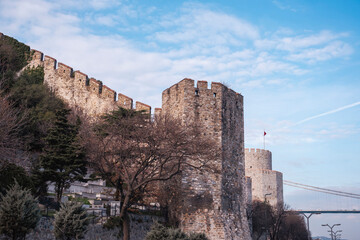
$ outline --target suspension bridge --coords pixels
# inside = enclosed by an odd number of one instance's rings
[[[356,204],[358,209],[340,209],[336,210],[330,209],[320,209],[322,210],[316,209],[301,209],[295,210],[297,209],[293,210],[300,213],[318,214],[325,213],[360,213],[360,208],[359,210],[360,203],[360,194],[342,191],[325,188],[318,187],[304,184],[286,180],[285,181],[284,179],[283,184],[288,186],[314,192],[319,193],[335,196],[337,196],[340,198],[355,199],[359,204]]]
[[[307,229],[310,231],[309,221],[311,216],[315,215],[324,214],[360,214],[360,194],[356,193],[337,190],[313,186],[295,182],[286,180],[282,182],[286,186],[303,190],[307,192],[311,192],[314,193],[311,198],[307,198],[316,203],[316,199],[315,195],[321,195],[322,200],[319,202],[324,202],[324,196],[328,198],[325,200],[327,204],[322,204],[320,210],[318,205],[316,206],[316,204],[311,207],[312,203],[308,202],[303,202],[307,206],[306,209],[297,206],[298,209],[293,209],[289,211],[300,213],[306,218],[307,225]],[[333,205],[332,201],[334,201],[342,204],[342,206],[335,204],[335,209],[328,206]],[[344,208],[344,203],[348,205]],[[314,207],[318,209],[310,209]],[[322,224],[321,226],[327,226]],[[334,225],[340,225],[339,223]],[[349,205],[349,200],[351,202]]]

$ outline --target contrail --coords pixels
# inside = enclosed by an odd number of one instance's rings
[[[360,102],[355,102],[355,103],[338,108],[327,112],[310,117],[302,120],[294,124],[294,125],[298,125],[311,120],[314,119],[331,114],[344,110],[350,108],[354,107],[358,105],[360,105]]]

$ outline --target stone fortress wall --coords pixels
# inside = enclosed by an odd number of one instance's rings
[[[206,81],[198,81],[195,88],[193,79],[185,79],[163,91],[163,102],[162,109],[156,107],[155,114],[167,113],[179,117],[185,122],[202,121],[204,133],[211,135],[218,140],[219,147],[222,151],[222,157],[212,160],[221,171],[217,173],[203,175],[188,168],[181,176],[181,188],[184,197],[180,207],[181,217],[181,227],[186,231],[205,231],[211,240],[230,239],[234,240],[251,239],[246,214],[246,204],[262,196],[270,189],[272,194],[268,201],[283,201],[282,194],[282,174],[271,170],[271,152],[256,151],[252,156],[253,151],[244,149],[244,133],[243,96],[221,84],[213,82],[210,89]],[[72,107],[77,108],[93,118],[120,107],[127,109],[133,109],[133,99],[111,89],[94,78],[90,78],[85,74],[66,65],[49,56],[45,56],[42,52],[32,49],[32,59],[28,66],[33,67],[40,66],[44,68],[44,83],[59,97]],[[148,105],[140,102],[136,102],[135,110],[143,110],[150,113],[152,108]],[[247,158],[252,160],[253,168],[245,163]],[[255,191],[251,196],[251,189]],[[256,186],[265,186],[260,188]]]
[[[78,108],[91,117],[99,116],[107,112],[117,109],[118,106],[128,109],[133,109],[133,99],[121,93],[116,94],[116,92],[105,85],[100,81],[93,78],[90,78],[85,74],[79,71],[75,71],[70,67],[62,63],[57,63],[57,60],[51,57],[45,55],[41,52],[33,49],[32,59],[28,66],[33,67],[42,66],[44,69],[44,80],[46,85],[58,96],[73,108]],[[143,110],[150,113],[152,108],[148,105],[137,101],[135,108],[137,110]]]
[[[223,158],[214,160],[221,173],[205,176],[192,170],[185,171],[181,177],[184,200],[181,209],[181,228],[186,231],[192,231],[205,232],[211,240],[231,239],[235,240],[250,239],[250,234],[245,210],[247,194],[246,189],[244,163],[244,144],[243,97],[239,94],[219,83],[211,83],[211,89],[207,89],[207,81],[198,81],[196,89],[194,85],[194,80],[185,79],[163,92],[163,107],[155,109],[155,114],[167,113],[180,118],[185,122],[190,121],[201,121],[206,133],[218,139],[219,146],[222,150]],[[32,50],[33,54],[29,66],[33,67],[40,66],[44,67],[44,81],[54,93],[72,107],[78,108],[92,117],[99,116],[120,106],[131,110],[133,99],[119,93],[116,101],[116,92],[93,78],[89,79],[87,75],[79,71],[75,71],[70,67],[36,50]],[[135,110],[144,110],[150,113],[151,107],[137,101]],[[199,202],[199,198],[206,198]]]
[[[186,231],[205,232],[211,240],[230,240],[250,239],[248,223],[246,216],[246,192],[244,164],[244,129],[243,106],[243,96],[228,88],[220,83],[212,82],[209,89],[207,81],[198,81],[195,88],[193,79],[185,79],[163,91],[162,98],[162,112],[179,118],[185,123],[201,123],[201,131],[217,140],[218,146],[222,153],[220,157],[211,161],[217,171],[205,174],[191,168],[184,169],[180,177],[180,186],[182,195],[179,206],[180,218],[180,227]]]
[[[246,203],[248,206],[252,204],[252,181],[251,177],[245,176],[246,193]]]
[[[272,206],[276,206],[278,204],[283,203],[283,177],[281,172],[276,171],[272,170],[272,153],[268,150],[251,148],[251,149],[245,148],[245,176],[251,177],[252,183],[252,200],[268,201]]]

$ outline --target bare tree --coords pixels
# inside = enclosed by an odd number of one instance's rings
[[[269,227],[269,232],[270,240],[276,240],[280,239],[280,232],[281,228],[284,224],[286,220],[286,214],[287,214],[286,210],[290,209],[289,208],[288,206],[283,204],[284,203],[280,203],[276,206],[271,208],[272,209],[272,213],[270,215],[270,219],[271,223]]]
[[[256,200],[252,202],[251,212],[249,214],[249,218],[251,219],[253,232],[252,233],[252,237],[254,240],[258,240],[259,239],[266,234],[267,234],[272,224],[271,217],[273,213],[272,207],[268,204],[268,203]]]
[[[17,153],[21,148],[21,142],[18,136],[20,130],[23,124],[23,118],[20,117],[20,111],[14,108],[13,106],[8,100],[7,96],[4,96],[2,91],[0,91],[0,169],[4,167],[9,162],[20,164]]]
[[[153,121],[150,120],[149,115],[131,110],[120,109],[105,116],[96,126],[89,149],[91,161],[94,169],[102,175],[105,179],[116,187],[116,199],[121,201],[121,206],[120,217],[123,222],[123,232],[125,240],[129,239],[127,211],[130,206],[137,203],[142,199],[152,183],[168,180],[180,173],[185,165],[191,166],[198,169],[210,168],[210,160],[214,158],[219,152],[214,141],[201,133],[201,129],[196,126],[183,126],[180,121],[167,116],[159,116]]]
[[[284,240],[306,240],[309,238],[308,233],[304,219],[304,217],[299,215],[298,213],[290,211],[288,211],[286,215],[285,220],[280,229],[279,234],[279,239]]]
[[[304,219],[300,216],[293,212],[289,210],[289,206],[281,204],[279,204],[276,206],[272,206],[267,202],[257,201],[253,201],[251,215],[253,231],[252,237],[254,240],[258,240],[266,235],[268,236],[270,240],[308,240],[308,234],[305,225]]]

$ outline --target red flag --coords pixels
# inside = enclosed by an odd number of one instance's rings
[[[264,130],[264,136],[267,134]]]

